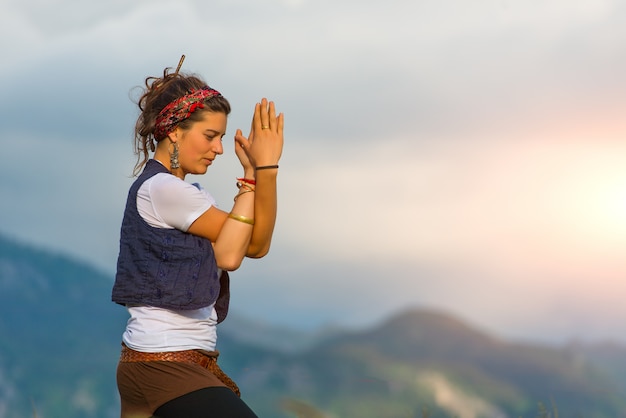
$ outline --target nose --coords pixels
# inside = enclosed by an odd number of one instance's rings
[[[216,154],[220,155],[223,154],[223,145],[221,140],[217,141],[213,141],[215,142],[215,146],[213,150]]]

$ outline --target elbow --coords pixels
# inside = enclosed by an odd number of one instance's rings
[[[253,247],[249,248],[247,253],[246,256],[250,258],[261,258],[268,254],[270,246],[268,245],[264,245],[266,246],[257,247]]]
[[[230,256],[226,256],[216,257],[216,262],[217,266],[223,270],[230,271],[234,271],[238,269],[241,265],[242,261],[242,257],[235,256],[234,254]]]
[[[230,259],[218,260],[216,260],[217,264],[217,266],[223,270],[230,271],[234,271],[238,269],[241,265],[241,259],[237,259],[234,257]]]

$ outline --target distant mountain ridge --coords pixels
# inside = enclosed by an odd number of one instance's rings
[[[361,331],[335,330],[327,333],[309,334],[259,323],[233,314],[219,329],[220,364],[240,385],[245,399],[261,417],[283,418],[296,416],[296,409],[305,417],[421,417],[425,407],[431,418],[500,418],[537,417],[537,402],[557,404],[561,417],[626,418],[626,349],[620,345],[578,346],[555,348],[508,342],[481,331],[447,313],[428,310],[408,310],[400,312],[379,325]],[[87,264],[47,250],[30,246],[0,235],[0,418],[32,417],[34,408],[38,418],[119,417],[115,373],[121,335],[127,316],[126,310],[109,301],[113,278]]]
[[[0,375],[9,389],[0,393],[0,417],[13,418],[30,416],[34,407],[39,416],[113,417],[119,415],[114,397],[115,365],[120,345],[120,337],[126,318],[123,308],[114,306],[110,301],[111,278],[88,265],[63,255],[28,245],[0,236]]]

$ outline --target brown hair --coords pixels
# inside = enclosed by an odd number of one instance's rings
[[[134,153],[138,156],[133,172],[134,177],[138,174],[149,158],[149,151],[155,152],[156,144],[165,138],[156,138],[154,134],[157,116],[162,109],[173,101],[187,94],[193,89],[200,89],[207,85],[202,79],[195,75],[188,75],[178,72],[170,73],[171,68],[165,68],[162,77],[148,76],[145,81],[145,90],[137,102],[139,108],[141,112],[135,124]],[[194,123],[202,119],[203,113],[207,111],[218,112],[228,115],[231,110],[229,102],[221,95],[208,98],[204,101],[204,107],[194,112],[186,119],[176,125],[183,129],[188,129]]]

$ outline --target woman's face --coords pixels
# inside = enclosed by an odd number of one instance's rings
[[[179,152],[179,163],[184,175],[189,174],[204,174],[217,156],[223,153],[222,138],[225,134],[227,123],[227,116],[222,112],[203,111],[203,115],[202,120],[193,123],[188,130],[182,130],[181,135],[178,140]]]

